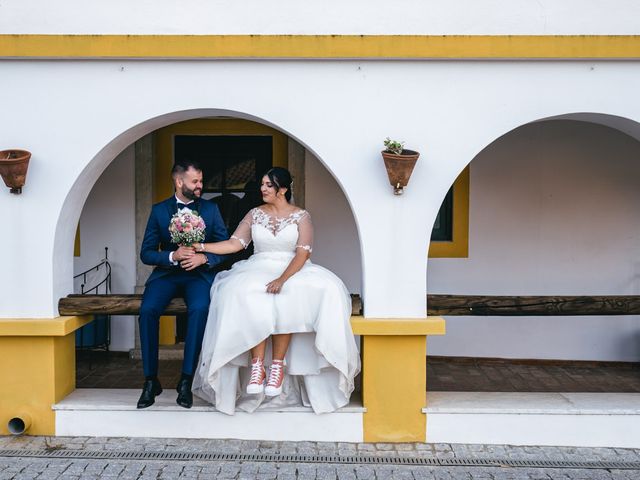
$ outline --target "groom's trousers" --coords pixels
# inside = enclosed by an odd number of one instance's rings
[[[199,273],[177,270],[156,279],[146,285],[142,300],[139,319],[139,326],[144,376],[157,376],[158,370],[159,326],[159,319],[172,298],[179,296],[184,298],[187,308],[187,330],[185,342],[182,372],[189,375],[193,375],[198,361],[208,314],[210,299],[210,284]]]

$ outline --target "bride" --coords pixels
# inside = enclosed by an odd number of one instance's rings
[[[354,387],[354,378],[360,371],[359,353],[350,327],[351,303],[349,294],[341,280],[327,269],[311,263],[309,259],[312,251],[313,229],[309,213],[291,204],[291,175],[286,169],[275,167],[265,174],[260,187],[264,204],[249,211],[228,241],[196,245],[196,250],[220,254],[234,253],[254,242],[254,254],[247,260],[235,263],[231,270],[218,273],[211,289],[211,304],[198,368],[194,376],[193,393],[213,404],[219,411],[232,415],[237,408],[250,412],[260,408],[275,408],[298,405],[311,406],[316,414],[333,411],[347,404]]]

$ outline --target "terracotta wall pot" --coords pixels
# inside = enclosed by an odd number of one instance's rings
[[[399,195],[403,193],[403,188],[408,184],[410,176],[420,155],[418,152],[410,150],[403,150],[400,155],[384,151],[381,152],[383,157],[389,180],[394,189],[394,194]]]
[[[6,186],[10,188],[10,193],[18,194],[22,192],[22,187],[24,186],[31,153],[25,150],[12,149],[0,151],[0,173]]]

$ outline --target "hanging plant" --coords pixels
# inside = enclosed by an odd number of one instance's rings
[[[388,175],[389,181],[393,188],[395,195],[401,195],[408,184],[410,177],[420,154],[416,151],[410,150],[404,148],[404,142],[393,140],[387,137],[384,142],[385,149],[381,152]]]

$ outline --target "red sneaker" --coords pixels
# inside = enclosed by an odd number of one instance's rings
[[[266,396],[275,396],[279,395],[282,391],[282,387],[284,376],[284,364],[283,360],[273,360],[270,370],[269,378],[266,386],[264,392]]]
[[[250,380],[247,386],[246,390],[247,394],[258,394],[264,392],[264,382],[266,377],[266,373],[264,367],[263,360],[260,358],[255,358],[252,360]]]

